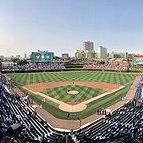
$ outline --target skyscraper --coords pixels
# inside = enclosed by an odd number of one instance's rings
[[[85,53],[85,51],[89,52],[93,52],[94,50],[94,43],[90,41],[84,41],[82,44],[82,48],[81,51],[82,49]]]
[[[97,57],[100,59],[106,59],[107,57],[107,48],[103,47],[104,46],[99,46],[97,49]]]

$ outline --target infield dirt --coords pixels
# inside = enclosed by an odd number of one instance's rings
[[[59,128],[71,130],[72,129],[76,129],[80,128],[79,124],[79,120],[72,120],[60,119],[55,117],[51,114],[38,106],[36,110],[38,114],[39,114],[51,125],[55,128]],[[134,81],[131,87],[126,96],[129,101],[131,99],[134,98],[137,87],[136,85],[138,81],[140,78],[140,76],[137,76]],[[90,123],[94,122],[100,118],[102,118],[102,115],[100,115],[94,114],[84,119],[82,119],[82,124],[80,125],[85,125],[85,124],[89,125]],[[110,109],[112,111],[113,111],[121,107],[125,104],[127,103],[122,101],[121,100],[121,105],[120,102],[116,103],[117,104],[112,105],[109,107],[107,108]],[[15,89],[14,87],[14,91],[20,96],[25,94],[22,91],[21,93],[21,89],[20,91],[18,87],[17,87]],[[36,104],[35,102],[34,104]]]
[[[102,89],[104,91],[110,91],[116,89],[117,89],[121,86],[119,84],[115,84],[102,82],[96,82],[78,81],[73,82],[71,81],[72,82],[66,81],[57,81],[59,82],[54,82],[42,83],[38,83],[30,84],[25,86],[26,88],[35,92],[41,92],[46,89],[52,89],[58,87],[70,85],[76,85],[88,87]]]
[[[29,91],[37,95],[42,96],[42,97],[52,101],[59,104],[59,109],[66,112],[79,112],[85,110],[87,108],[87,104],[102,97],[115,92],[119,90],[124,87],[117,84],[106,83],[100,82],[83,82],[79,81],[73,82],[68,82],[61,81],[57,82],[41,83],[26,85],[28,86],[22,87]],[[57,87],[66,86],[68,85],[78,85],[86,87],[89,87],[101,89],[106,92],[102,94],[97,96],[97,97],[92,98],[86,101],[75,104],[71,103],[66,103],[53,98],[49,96],[42,93],[41,92],[46,89],[53,89]]]

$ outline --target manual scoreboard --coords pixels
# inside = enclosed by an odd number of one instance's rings
[[[54,54],[53,52],[37,51],[39,52],[32,52],[31,57],[32,62],[35,63],[44,63],[53,62]]]

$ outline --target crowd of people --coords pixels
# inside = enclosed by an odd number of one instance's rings
[[[141,143],[143,140],[143,95],[143,79],[142,81],[138,83],[138,89],[136,92],[136,98],[132,101],[128,103],[119,109],[113,112],[112,115],[110,114],[107,115],[99,121],[83,129],[78,133],[77,137],[80,141],[80,143],[86,143],[88,139],[92,143],[96,142],[101,143],[99,142],[106,143],[120,143],[129,142],[131,143],[133,140]]]
[[[127,139],[135,139],[139,141],[142,141],[143,139],[143,104],[138,104],[137,102],[136,106],[133,102],[128,104],[121,109],[115,112],[111,115],[106,116],[106,117],[95,124],[92,125],[82,130],[81,131],[78,135],[78,137],[81,142],[82,143],[86,143],[86,140],[85,142],[84,137],[91,139],[96,142],[98,142],[102,141],[106,143],[107,140],[111,138],[115,138],[122,135],[127,135],[130,137]],[[117,141],[113,142],[116,143],[117,143]],[[128,141],[131,142],[131,141],[132,140]]]
[[[138,89],[136,92],[136,98],[123,106],[119,109],[113,112],[114,113],[105,114],[103,118],[98,121],[78,130],[79,131],[74,131],[69,133],[61,132],[57,131],[51,127],[48,123],[37,114],[35,110],[28,105],[28,101],[24,99],[26,95],[19,95],[14,92],[11,87],[11,83],[6,79],[4,75],[0,73],[0,131],[0,142],[3,143],[94,143],[98,142],[98,143],[102,142],[107,143],[124,143],[125,140],[129,142],[133,139],[139,141],[143,141],[143,103],[141,99],[143,99],[143,79],[138,84]]]
[[[56,71],[57,69],[57,71],[65,69],[65,66],[63,64],[59,63],[27,63],[29,64],[21,65],[17,65],[5,67],[3,67],[3,70],[8,71],[13,71],[11,70],[20,71]]]
[[[74,143],[73,140],[70,135],[63,133],[59,133],[50,127],[47,122],[42,119],[34,110],[28,106],[25,100],[22,99],[25,97],[14,94],[13,93],[9,88],[10,84],[6,83],[6,81],[5,77],[1,74],[0,75],[0,82],[1,80],[0,87],[0,143],[66,143],[67,138],[68,139],[70,143]]]
[[[84,65],[84,67],[82,68],[87,69],[94,69],[99,70],[114,71],[128,71],[130,65],[128,61],[108,61],[110,62],[106,62],[102,64],[101,63],[97,64],[99,63],[95,64],[97,63],[93,64],[88,64]]]
[[[66,69],[65,65],[63,64],[65,63],[53,62],[51,63],[28,63],[24,65],[11,65],[3,66],[3,71],[58,71]],[[98,70],[115,71],[128,71],[131,67],[131,63],[130,63],[127,61],[121,61],[123,60],[118,61],[114,60],[115,61],[109,61],[101,63],[100,62],[98,63],[86,63],[83,67],[83,69],[89,69]]]

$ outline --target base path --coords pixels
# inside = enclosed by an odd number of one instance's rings
[[[109,94],[111,94],[123,88],[124,88],[124,86],[120,86],[119,88],[111,90],[111,91],[106,92],[102,94],[92,98],[81,103],[88,104],[91,102],[103,97]]]
[[[78,129],[80,128],[80,124],[79,120],[67,120],[59,119],[55,117],[51,114],[49,113],[45,110],[38,106],[36,109],[36,112],[44,118],[52,127],[57,128],[70,130],[73,129]],[[103,115],[99,115],[93,114],[95,115],[92,115],[86,118],[81,120],[81,125],[83,126],[84,124],[84,126],[88,124],[89,126],[89,124],[98,120],[103,117],[101,116]],[[136,86],[137,83],[140,78],[139,76],[137,77],[136,77],[132,85],[127,94],[127,99],[131,99],[135,96]],[[107,108],[111,109],[111,111],[115,110],[120,107],[124,105],[126,103],[119,105],[121,104],[117,103],[116,104],[109,107]],[[24,95],[23,91],[22,93],[21,90],[17,87],[12,89],[16,92],[14,93],[16,93],[21,96],[22,95]],[[123,103],[122,100],[121,102]],[[131,95],[130,93],[131,91]],[[36,104],[35,102],[34,104]]]
[[[35,92],[24,87],[23,88],[30,92],[36,94],[34,95],[38,95],[49,100],[54,102],[58,104],[59,104],[59,109],[60,109],[66,112],[78,112],[82,111],[86,109],[87,105],[83,103],[80,103],[75,105],[71,105],[64,102],[63,102],[51,97],[39,92]]]
[[[52,82],[42,83],[38,83],[30,84],[25,86],[26,88],[36,92],[41,92],[46,89],[51,89],[64,86],[72,85],[76,85],[88,87],[102,89],[104,91],[111,91],[111,90],[119,88],[120,86],[119,84],[115,84],[102,82],[95,82],[79,81],[73,81],[75,82],[69,81],[59,81],[57,82]]]
[[[80,112],[86,109],[87,108],[87,104],[89,104],[91,102],[96,100],[109,94],[111,94],[125,87],[123,86],[118,87],[117,89],[113,89],[110,91],[108,91],[102,94],[88,100],[75,105],[71,105],[67,103],[63,102],[49,96],[39,92],[36,92],[31,89],[24,87],[23,88],[31,92],[32,93],[34,93],[36,95],[40,95],[40,96],[56,103],[59,104],[59,109],[66,112]]]
[[[80,103],[76,105],[71,105],[64,102],[58,100],[50,97],[42,93],[36,92],[35,94],[39,95],[47,99],[59,104],[59,109],[60,109],[66,112],[80,112],[86,109],[87,105],[83,103]]]

